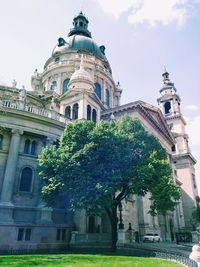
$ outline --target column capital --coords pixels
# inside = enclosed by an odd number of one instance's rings
[[[23,133],[23,131],[19,129],[12,129],[11,131],[13,135],[22,135]]]

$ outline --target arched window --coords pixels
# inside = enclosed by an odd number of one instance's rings
[[[95,83],[95,91],[98,97],[101,99],[101,87],[99,83]]]
[[[19,190],[20,191],[30,192],[31,190],[32,179],[33,173],[32,169],[28,167],[25,167],[22,171],[21,176]]]
[[[57,86],[57,82],[55,81],[53,81],[50,88],[51,91],[56,91]]]
[[[29,154],[30,148],[30,141],[28,138],[25,142],[24,148],[24,152],[25,154]]]
[[[95,109],[93,109],[92,114],[92,121],[96,123],[96,120],[97,114]]]
[[[34,155],[35,155],[36,151],[37,145],[36,141],[33,141],[32,143],[31,150],[31,154]]]
[[[165,114],[167,114],[171,113],[171,103],[169,102],[167,102],[164,104]]]
[[[4,136],[0,135],[0,149],[2,149],[3,145],[3,137]]]
[[[65,117],[69,119],[71,118],[71,107],[69,106],[67,106],[65,110]]]
[[[91,120],[91,106],[89,105],[87,105],[87,120]]]
[[[70,80],[69,79],[65,79],[67,80],[64,80],[63,85],[63,91],[62,92],[64,93],[69,90],[68,89],[67,87]]]
[[[78,119],[78,111],[79,107],[77,103],[73,105],[73,110],[72,119],[74,120]]]
[[[108,89],[106,89],[106,103],[109,107],[110,103],[110,94]]]

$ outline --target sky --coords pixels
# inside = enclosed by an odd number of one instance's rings
[[[31,90],[30,78],[36,68],[42,73],[46,60],[50,57],[59,37],[66,37],[72,25],[73,18],[81,9],[89,20],[89,29],[92,33],[92,37],[98,45],[105,45],[107,58],[110,62],[115,82],[120,81],[123,91],[121,104],[141,100],[156,106],[162,79],[162,75],[165,65],[170,75],[171,81],[174,82],[182,101],[181,106],[182,112],[187,122],[187,132],[190,138],[189,142],[193,154],[198,161],[196,168],[196,177],[200,193],[200,95],[199,89],[200,69],[200,0],[81,0],[14,0],[0,0],[1,13],[0,20],[0,84],[11,85],[13,79],[17,80],[17,87],[21,89],[23,84],[27,90]]]

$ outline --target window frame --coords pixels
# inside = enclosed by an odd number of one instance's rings
[[[1,133],[0,135],[0,150],[3,150],[3,143],[4,137]]]
[[[77,120],[79,117],[79,104],[78,103],[74,103],[73,107],[72,108],[72,120]],[[77,108],[75,108],[76,105]]]
[[[17,242],[26,242],[31,241],[33,234],[33,229],[30,227],[19,227],[17,233]],[[21,234],[20,236],[20,232],[21,230]]]
[[[33,186],[34,174],[34,170],[32,166],[26,165],[22,167],[20,171],[19,181],[18,186],[18,192],[21,194],[31,194],[33,191]],[[22,173],[25,168],[28,168],[32,170],[32,174],[30,186],[30,191],[24,191],[20,190],[20,188],[22,177]]]
[[[87,107],[87,120],[91,120],[92,118],[92,110],[91,105],[88,104]]]
[[[65,107],[65,118],[70,119],[71,119],[72,115],[72,109],[70,105],[69,105]],[[69,116],[67,116],[67,108],[69,112]]]
[[[95,85],[95,92],[96,94],[99,98],[101,101],[102,95],[102,90],[101,85],[97,82],[93,85]]]
[[[53,81],[51,82],[50,91],[55,92],[56,92],[57,88],[57,81]]]
[[[106,104],[109,108],[110,106],[110,93],[108,89],[106,89]]]
[[[65,228],[57,228],[56,231],[56,241],[66,241],[67,229]]]
[[[67,86],[68,86],[70,80],[71,79],[67,78],[63,81],[62,86],[62,92],[63,94],[67,92],[68,90]],[[66,82],[67,81],[68,81],[66,86],[64,87],[64,86]],[[64,90],[65,88],[66,87],[66,90]]]
[[[32,143],[30,139],[28,137],[26,140],[25,138],[23,153],[26,154],[30,154],[31,143]]]
[[[30,155],[37,155],[37,141],[36,140],[34,140],[31,142],[31,146],[30,146]],[[36,146],[34,147],[34,146]],[[33,145],[34,144],[34,145]],[[34,148],[34,149],[33,149]]]
[[[93,108],[92,111],[92,121],[95,123],[97,123],[97,113],[96,109]]]

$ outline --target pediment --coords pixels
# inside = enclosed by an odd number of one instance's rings
[[[77,89],[71,89],[69,90],[58,98],[56,99],[61,102],[61,101],[68,100],[71,98],[77,97],[82,98],[84,96],[85,96],[92,99],[92,101],[96,102],[103,110],[104,108],[103,104],[94,91],[89,90],[85,90],[79,89],[75,88]]]
[[[153,123],[154,124],[166,135],[171,139],[175,139],[174,138],[164,117],[162,113],[159,108],[155,107],[144,102],[141,102],[140,105],[142,107],[143,113],[144,111],[146,115]]]

